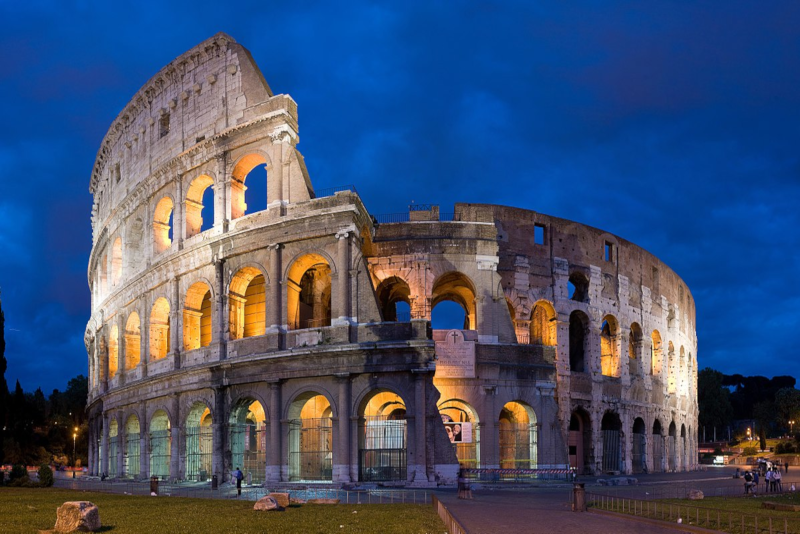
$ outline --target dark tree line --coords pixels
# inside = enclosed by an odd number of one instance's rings
[[[0,424],[0,464],[18,464],[35,465],[45,463],[72,464],[73,434],[77,428],[78,437],[75,441],[77,456],[85,459],[87,455],[85,409],[88,393],[88,379],[81,374],[70,380],[64,393],[56,389],[46,398],[40,387],[32,393],[26,393],[17,380],[13,394],[9,392],[5,376],[7,365],[5,357],[4,316],[0,301]]]

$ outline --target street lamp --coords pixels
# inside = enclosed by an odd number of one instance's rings
[[[747,439],[750,440],[751,438],[751,429],[749,426],[747,429]]]
[[[76,440],[78,429],[77,427],[74,428],[73,439],[73,470],[72,477],[75,478],[76,455]]]
[[[790,420],[789,422],[790,426],[790,433],[793,434],[793,424],[795,424],[795,422],[794,420]]]

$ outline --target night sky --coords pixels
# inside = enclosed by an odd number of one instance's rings
[[[26,391],[64,389],[69,378],[88,371],[83,335],[91,311],[86,272],[91,243],[89,178],[98,147],[113,119],[141,86],[171,60],[221,30],[250,50],[275,94],[289,93],[299,105],[301,149],[316,189],[354,183],[372,214],[404,212],[410,202],[440,204],[444,213],[456,202],[482,202],[518,206],[596,226],[640,245],[660,258],[685,280],[697,303],[698,363],[729,373],[800,376],[797,342],[800,319],[800,2],[558,2],[553,9],[528,2],[411,1],[376,3],[194,1],[177,8],[162,3],[53,0],[0,1],[0,286],[5,314],[9,386],[18,378]]]

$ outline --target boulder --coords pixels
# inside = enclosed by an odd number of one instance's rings
[[[96,505],[87,501],[71,501],[65,503],[57,509],[57,520],[54,528],[55,532],[61,533],[76,532],[94,532],[100,529],[101,525],[99,511]]]
[[[306,500],[307,504],[339,504],[340,500],[341,499],[322,498],[318,498],[316,499],[312,499]]]
[[[290,502],[290,498],[288,493],[278,493],[272,492],[268,495],[276,500],[279,506],[284,507],[284,508],[288,506]]]
[[[260,499],[255,503],[254,508],[255,511],[282,511],[284,510],[272,496],[265,496]]]
[[[704,499],[704,493],[700,490],[693,489],[688,491],[687,498],[690,500],[700,500]]]

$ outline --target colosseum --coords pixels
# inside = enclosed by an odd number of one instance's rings
[[[121,478],[190,481],[226,480],[240,466],[251,484],[325,483],[336,486],[364,483],[420,487],[453,484],[459,469],[575,470],[587,474],[692,470],[697,461],[697,348],[694,301],[684,282],[658,258],[624,239],[589,226],[524,209],[482,204],[458,204],[447,214],[437,206],[411,205],[406,213],[371,215],[353,186],[315,191],[299,150],[297,105],[289,95],[274,95],[246,48],[220,33],[173,60],[142,87],[113,122],[101,144],[91,176],[93,244],[88,270],[93,310],[84,335],[89,361],[90,474]],[[456,307],[456,324],[440,328],[435,315]]]

